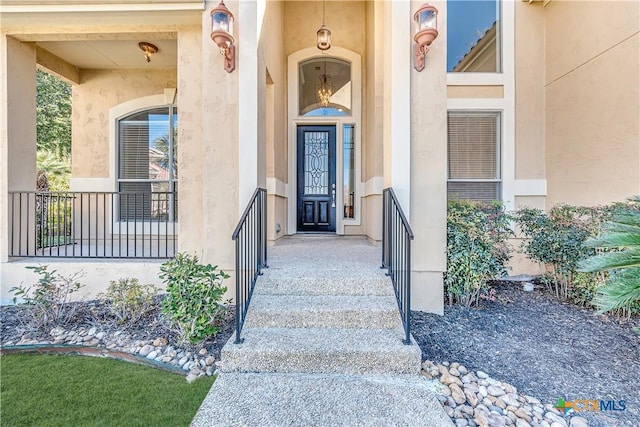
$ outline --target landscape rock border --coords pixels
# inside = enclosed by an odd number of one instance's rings
[[[428,360],[422,363],[422,374],[426,379],[437,383],[438,398],[445,411],[457,427],[504,427],[508,426],[523,427],[585,427],[589,425],[585,418],[577,416],[567,419],[560,411],[549,404],[542,404],[539,399],[520,393],[513,385],[495,380],[483,371],[470,371],[463,365],[456,362],[452,363],[446,362],[437,365]]]

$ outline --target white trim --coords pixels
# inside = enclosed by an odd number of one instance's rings
[[[147,109],[155,107],[167,107],[174,104],[172,102],[167,105],[167,99],[175,100],[176,88],[168,88],[163,90],[162,94],[152,95],[133,99],[111,107],[109,111],[109,177],[105,178],[72,178],[70,181],[70,187],[71,191],[97,191],[114,192],[118,191],[117,182],[117,154],[118,128],[117,124],[119,119],[135,111]],[[112,220],[109,212],[109,231],[112,232],[115,227],[126,223]],[[142,234],[143,222],[136,222],[137,229],[141,231],[135,234]],[[178,235],[179,223],[175,222],[175,234]],[[148,227],[144,230],[146,234],[151,229]],[[133,223],[129,223],[133,227]],[[169,228],[173,229],[173,225]]]
[[[501,6],[502,32],[502,73],[447,73],[447,84],[476,86],[489,85],[503,85],[504,98],[447,98],[447,110],[452,111],[460,110],[477,111],[489,110],[501,112],[500,140],[501,162],[502,200],[506,209],[512,211],[515,207],[515,196],[519,194],[517,189],[522,188],[527,191],[541,191],[540,184],[518,184],[524,187],[518,187],[515,182],[515,49],[515,5],[513,1],[502,0]],[[546,194],[546,183],[543,188]]]
[[[288,219],[287,233],[294,235],[297,231],[297,125],[336,125],[336,234],[344,234],[344,225],[361,225],[361,201],[363,186],[361,179],[361,160],[362,122],[361,118],[362,100],[362,71],[361,56],[355,52],[338,46],[332,46],[326,56],[342,59],[351,63],[352,93],[352,107],[350,116],[312,117],[299,115],[298,96],[298,64],[303,61],[323,56],[316,47],[312,47],[300,50],[289,55],[287,64],[288,78],[288,127],[289,131],[288,148],[288,171],[289,181],[286,188]],[[338,184],[342,179],[344,174],[342,160],[344,147],[343,142],[343,128],[344,124],[353,124],[355,128],[355,172],[356,176],[355,219],[345,219],[342,214],[343,186]]]
[[[513,186],[515,197],[522,196],[547,196],[547,183],[546,179],[516,179]]]
[[[464,86],[487,85],[493,86],[500,85],[504,85],[506,79],[504,73],[483,73],[461,72],[457,72],[453,73],[447,73],[447,86]],[[503,49],[504,47],[504,41],[503,43]],[[505,30],[504,34],[506,34]]]
[[[274,177],[267,177],[266,180],[267,194],[274,195],[281,197],[287,197],[288,185],[279,179]]]
[[[238,15],[242,17],[242,25],[238,39],[238,46],[236,52],[238,64],[235,72],[238,73],[238,112],[239,116],[238,127],[238,215],[241,216],[258,184],[258,57],[257,42],[258,38],[257,5],[255,1],[238,3]]]
[[[515,140],[516,136],[515,125],[515,5],[513,1],[506,0],[502,0],[502,54],[503,62],[502,67],[504,75],[504,93],[505,107],[503,110],[502,161],[502,173],[503,181],[502,194],[504,206],[508,210],[515,210]]]
[[[204,10],[204,2],[192,2],[187,3],[153,3],[131,4],[57,4],[46,5],[40,4],[18,5],[4,5],[0,6],[0,13],[70,13],[93,12],[131,12],[140,11],[147,12],[168,11],[197,10],[201,11]]]
[[[391,30],[390,47],[392,51],[389,56],[390,66],[390,124],[391,146],[391,182],[400,204],[407,218],[411,217],[410,207],[411,189],[411,90],[412,50],[406,47],[407,41],[411,39],[411,20],[407,18],[412,15],[410,2],[393,1],[390,6]]]
[[[508,101],[503,98],[449,98],[447,101],[447,110],[504,110],[508,105]]]
[[[364,183],[364,192],[363,196],[377,195],[381,195],[383,191],[384,183],[384,178],[380,176],[376,176],[371,178]]]

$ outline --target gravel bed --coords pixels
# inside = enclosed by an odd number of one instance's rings
[[[533,292],[523,292],[519,283],[495,283],[495,298],[491,301],[482,301],[480,308],[445,307],[444,317],[417,311],[413,313],[412,332],[422,350],[423,359],[438,363],[455,361],[464,365],[471,370],[482,370],[497,380],[512,383],[520,392],[539,398],[543,404],[554,405],[560,396],[566,399],[625,400],[626,411],[581,412],[591,426],[640,426],[640,336],[632,330],[640,324],[639,320],[621,321],[612,317],[598,315],[593,311],[555,300],[537,287]]]
[[[74,303],[76,310],[72,320],[65,325],[43,329],[35,329],[29,325],[28,307],[21,305],[0,307],[0,344],[4,347],[18,345],[40,345],[45,344],[82,345],[121,351],[182,368],[189,381],[204,375],[212,376],[216,371],[216,365],[220,358],[221,349],[234,331],[233,306],[220,326],[220,331],[216,336],[195,345],[187,343],[179,344],[177,331],[173,329],[159,308],[162,296],[157,299],[157,306],[136,323],[119,324],[109,311],[108,307],[103,300],[93,300]]]

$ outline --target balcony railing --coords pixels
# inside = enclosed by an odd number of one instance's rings
[[[177,238],[177,194],[172,192],[9,192],[9,256],[14,257],[108,258],[170,258],[175,255]]]
[[[392,188],[388,188],[383,190],[383,215],[382,222],[383,226],[382,241],[382,268],[386,269],[392,281],[397,302],[405,333],[404,344],[411,345],[410,327],[411,321],[411,242],[414,238],[413,232]]]

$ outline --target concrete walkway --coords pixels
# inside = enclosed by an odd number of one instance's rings
[[[436,398],[430,384],[420,375],[421,351],[415,342],[410,346],[402,344],[403,331],[391,283],[380,268],[380,248],[359,237],[307,236],[283,238],[269,249],[269,268],[258,280],[242,335],[245,341],[237,346],[231,339],[222,350],[220,374],[192,422],[192,426],[426,426],[435,427],[452,425]]]

